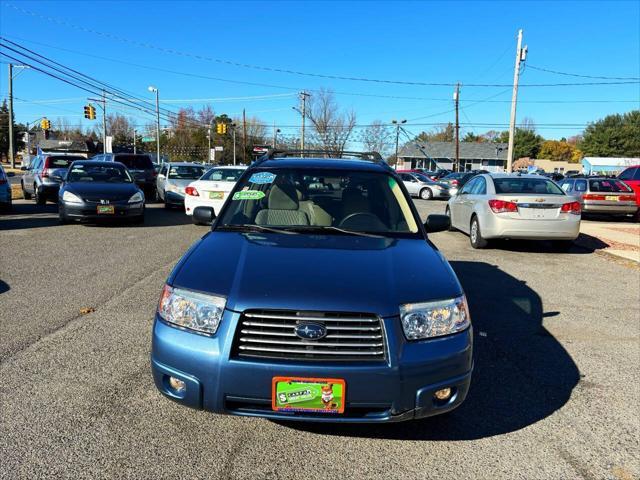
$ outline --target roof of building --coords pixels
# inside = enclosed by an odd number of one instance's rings
[[[506,160],[508,144],[504,143],[460,142],[460,158],[465,159],[494,159]],[[421,142],[420,145],[430,158],[455,158],[455,142]],[[398,155],[400,157],[423,158],[427,158],[417,145],[413,142],[402,147]]]
[[[629,166],[634,165],[640,163],[640,158],[622,157],[584,157],[581,162],[586,162],[592,166]]]

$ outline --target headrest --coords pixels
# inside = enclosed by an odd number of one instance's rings
[[[272,186],[268,200],[268,208],[274,210],[298,210],[299,203],[296,190],[293,185],[285,184],[280,185],[274,185]]]

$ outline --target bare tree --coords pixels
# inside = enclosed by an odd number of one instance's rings
[[[366,150],[378,152],[385,156],[390,152],[395,140],[393,131],[390,127],[379,120],[375,120],[360,133],[359,138],[360,141]]]
[[[536,127],[535,123],[533,119],[529,117],[523,117],[522,122],[521,120],[520,128],[523,130],[534,132],[536,131]]]
[[[341,112],[338,106],[332,91],[325,89],[321,89],[310,98],[306,112],[306,117],[311,121],[314,131],[312,137],[312,142],[319,145],[325,150],[339,155],[343,152],[356,124],[356,116],[353,110],[346,112]]]

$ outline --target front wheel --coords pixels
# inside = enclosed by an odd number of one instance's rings
[[[46,204],[46,198],[43,194],[39,193],[37,186],[34,185],[34,199],[36,204],[41,206]]]
[[[428,188],[424,188],[420,191],[419,195],[422,200],[429,200],[433,198],[433,192]]]
[[[445,210],[445,215],[449,217],[450,223],[448,230],[449,231],[453,231],[457,230],[453,226],[450,208],[448,205]]]
[[[476,216],[474,216],[471,221],[470,230],[470,241],[472,248],[477,249],[485,249],[488,245],[488,240],[482,237],[479,222]]]

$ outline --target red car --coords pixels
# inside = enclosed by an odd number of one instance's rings
[[[634,190],[636,197],[636,202],[640,207],[640,165],[635,165],[627,168],[622,172],[620,174],[617,178],[623,181],[630,187]]]

